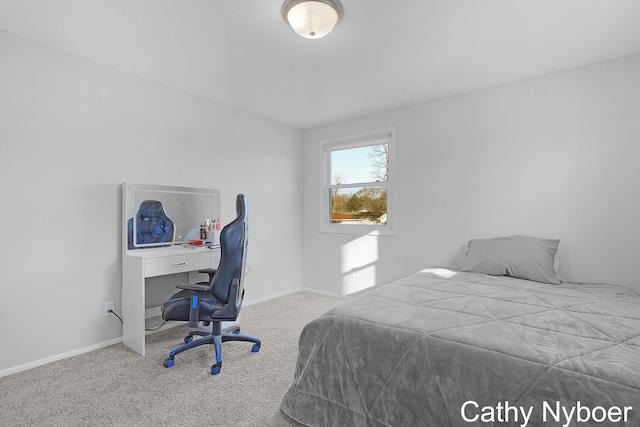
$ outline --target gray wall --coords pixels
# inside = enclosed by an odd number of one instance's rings
[[[2,234],[0,280],[0,341],[2,345],[0,371],[121,337],[121,325],[115,317],[103,317],[103,302],[113,299],[120,309],[121,277],[121,183],[128,182],[218,188],[222,191],[222,219],[229,222],[235,214],[235,194],[243,192],[248,196],[250,213],[250,247],[248,260],[251,270],[245,281],[248,302],[301,287],[302,220],[300,215],[302,131],[265,120],[8,33],[0,30],[0,176],[2,181],[0,219]],[[286,274],[279,268],[285,259]]]
[[[636,274],[640,234],[640,55],[634,55],[497,87],[320,127],[305,133],[304,278],[307,286],[335,293],[350,292],[391,281],[429,266],[459,267],[463,264],[465,243],[470,239],[515,234],[526,234],[549,238],[560,238],[561,273],[567,280],[612,282],[640,289]],[[397,128],[399,226],[397,238],[318,233],[318,142],[323,139],[343,136],[393,126]],[[355,280],[349,281],[349,272],[355,272]]]
[[[126,182],[221,188],[223,221],[233,218],[233,198],[239,191],[247,194],[250,204],[251,242],[249,256],[251,273],[246,279],[248,300],[259,300],[303,287],[331,293],[347,293],[390,281],[431,265],[461,266],[467,239],[519,233],[561,238],[561,273],[569,280],[607,281],[640,288],[634,276],[640,230],[639,172],[640,144],[640,54],[494,88],[303,131],[265,120],[67,53],[0,30],[0,175],[2,182],[0,221],[3,225],[0,314],[1,371],[120,338],[122,329],[116,318],[102,316],[104,301],[113,300],[120,309],[121,262],[120,184]],[[389,127],[397,127],[399,236],[364,237],[318,233],[318,141],[348,135]],[[156,285],[170,291],[172,284],[167,281]],[[159,304],[164,295],[154,295]]]

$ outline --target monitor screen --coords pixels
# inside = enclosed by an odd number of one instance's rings
[[[207,220],[211,221],[220,218],[220,190],[200,188],[126,183],[123,186],[123,239],[125,250],[169,246],[188,243],[193,240],[200,239],[200,230]]]

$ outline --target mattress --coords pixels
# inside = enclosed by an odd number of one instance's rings
[[[553,285],[514,278],[442,269],[426,269],[413,275],[367,292],[337,306],[307,325],[300,336],[298,358],[294,379],[280,403],[283,412],[296,421],[311,426],[583,426],[599,425],[640,426],[640,294],[616,285],[564,283]]]

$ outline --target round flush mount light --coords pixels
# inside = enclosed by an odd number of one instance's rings
[[[323,37],[332,31],[343,15],[343,7],[339,0],[285,0],[282,6],[281,12],[283,17],[296,33],[303,37],[311,39],[315,39]]]

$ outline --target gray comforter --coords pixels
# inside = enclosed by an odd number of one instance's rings
[[[626,288],[603,284],[570,284],[552,285],[505,277],[498,277],[440,269],[428,269],[356,297],[336,307],[307,325],[300,336],[298,360],[294,380],[282,400],[281,408],[291,418],[310,426],[589,426],[640,426],[640,295]]]

